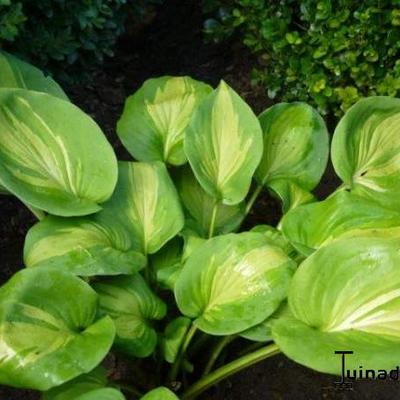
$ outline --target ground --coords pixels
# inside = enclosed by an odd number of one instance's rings
[[[92,78],[90,82],[65,88],[72,101],[97,120],[113,145],[120,159],[131,159],[119,142],[115,133],[115,124],[121,113],[125,97],[134,92],[147,78],[163,75],[188,75],[216,86],[221,78],[225,80],[244,97],[257,113],[265,109],[270,103],[262,89],[252,88],[248,78],[254,59],[235,41],[221,45],[204,45],[201,31],[202,17],[197,0],[168,0],[151,23],[139,33],[127,35],[119,42],[115,57],[107,62]],[[352,391],[341,392],[334,389],[335,377],[317,373],[293,363],[283,356],[276,356],[237,375],[208,391],[201,400],[237,400],[286,399],[290,400],[315,399],[356,400],[367,399],[391,400],[399,397],[400,391],[399,382],[391,381],[384,382],[372,381],[356,382]],[[36,220],[19,201],[11,197],[0,197],[0,248],[1,260],[0,283],[5,282],[12,274],[23,266],[22,257],[24,234]],[[277,224],[280,214],[279,204],[265,193],[259,200],[246,222],[247,228],[262,223]],[[0,387],[0,400],[37,400],[40,396],[31,392]],[[321,198],[329,194],[339,183],[330,166],[315,194]]]

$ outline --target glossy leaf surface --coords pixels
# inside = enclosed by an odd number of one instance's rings
[[[400,211],[400,204],[398,200],[400,193],[400,99],[388,97],[371,97],[359,101],[347,112],[338,125],[334,134],[331,153],[334,167],[336,172],[346,185],[352,192],[377,202],[386,207]]]
[[[165,168],[162,163],[143,163],[119,162],[119,181],[111,199],[105,203],[101,212],[89,217],[77,219],[66,219],[47,217],[36,225],[29,231],[25,245],[24,258],[27,266],[54,266],[58,268],[64,267],[79,275],[110,275],[135,273],[145,265],[146,261],[143,254],[154,253],[179,232],[183,225],[183,215],[177,194]]]
[[[82,375],[58,387],[54,388],[47,392],[43,393],[42,400],[119,400],[125,400],[124,395],[118,390],[113,388],[107,387],[108,382],[106,372],[101,366],[89,373]]]
[[[118,192],[111,200],[110,206],[115,210],[116,214],[122,217],[132,234],[133,240],[137,241],[137,247],[145,254],[152,254],[159,250],[165,243],[176,235],[183,228],[184,218],[178,195],[172,181],[169,176],[165,165],[159,162],[151,163],[120,163],[121,184]]]
[[[99,295],[100,301],[100,310],[112,318],[116,327],[116,333],[115,346],[121,351],[135,357],[148,357],[153,351],[157,343],[157,335],[151,324],[151,320],[160,320],[166,315],[166,306],[150,289],[142,277],[138,274],[132,276],[122,276],[110,278],[93,284],[94,288]]]
[[[206,97],[195,111],[192,119],[187,129],[185,143],[185,152],[196,177],[201,185],[208,194],[224,204],[231,205],[240,203],[245,197],[249,189],[252,176],[261,158],[262,152],[262,134],[259,122],[248,105],[226,83],[222,81],[216,90]]]
[[[182,260],[182,239],[179,237],[175,237],[167,243],[156,253],[150,257],[150,263],[152,272],[155,276],[157,281],[162,287],[173,290],[176,280],[179,275],[182,265],[181,258]]]
[[[295,361],[318,371],[335,374],[341,374],[341,357],[333,352],[337,350],[350,350],[355,353],[346,357],[346,368],[358,370],[360,365],[365,369],[384,369],[389,370],[397,366],[400,355],[400,319],[398,310],[400,303],[399,239],[369,237],[338,240],[318,250],[301,264],[294,277],[289,292],[289,304],[293,317],[283,318],[272,325],[273,338],[284,353]]]
[[[280,318],[290,315],[290,311],[286,302],[283,302],[277,310],[270,316],[265,320],[259,324],[246,330],[239,335],[246,339],[257,342],[268,342],[273,340],[272,335],[272,326],[275,321]]]
[[[302,188],[292,181],[283,179],[273,180],[275,181],[270,182],[269,187],[273,195],[279,199],[282,203],[282,210],[284,214],[300,205],[314,202],[316,199],[312,193]]]
[[[165,360],[170,363],[174,363],[181,347],[182,343],[189,328],[191,323],[191,319],[184,317],[177,317],[168,324],[161,338],[161,349]]]
[[[0,89],[0,181],[9,191],[30,205],[56,215],[73,216],[90,214],[101,210],[100,205],[112,195],[117,179],[117,162],[113,151],[97,124],[88,116],[72,104],[47,94],[17,89]]]
[[[98,297],[88,284],[69,273],[42,268],[44,269],[25,269],[14,275],[0,290],[0,326],[1,330],[0,353],[0,382],[7,385],[40,390],[47,390],[90,371],[98,365],[108,352],[113,342],[115,330],[112,320],[108,317],[98,319],[97,314]]]
[[[262,233],[251,233],[232,234],[216,237],[207,241],[196,249],[188,258],[178,279],[175,286],[175,295],[180,311],[186,316],[194,319],[194,324],[202,331],[216,335],[225,335],[238,333],[263,321],[276,310],[281,301],[285,298],[287,289],[295,264],[279,247],[269,244]]]
[[[162,161],[175,165],[180,165],[186,163],[186,158],[183,148],[185,130],[194,111],[203,98],[213,90],[206,84],[187,77],[174,77],[166,76],[147,80],[139,90],[127,99],[123,113],[118,123],[117,130],[120,138],[126,148],[139,161]]]
[[[37,68],[4,51],[0,51],[0,88],[18,88],[31,90],[46,93],[64,100],[68,100],[68,98],[59,85],[50,77],[45,75]]]
[[[189,227],[193,229],[199,234],[206,237],[208,234],[211,223],[215,201],[201,186],[196,179],[190,168],[186,168],[181,171],[177,186],[182,202],[190,217],[186,224]],[[217,234],[229,233],[237,228],[240,224],[244,217],[244,208],[242,203],[237,205],[230,206],[220,203],[215,206],[217,207],[215,220],[214,231]]]
[[[181,236],[182,236],[184,240],[184,244],[182,256],[181,260],[183,264],[193,252],[196,249],[204,243],[208,239],[201,237],[195,232],[188,229],[186,229],[181,232]]]
[[[305,205],[297,208],[288,213],[283,219],[281,224],[283,233],[298,250],[307,255],[316,249],[339,237],[345,233],[353,230],[357,230],[385,228],[400,226],[400,215],[396,212],[384,208],[375,203],[346,191],[339,191],[327,199],[321,202]]]
[[[312,190],[319,182],[327,164],[329,149],[328,133],[324,121],[317,111],[305,103],[283,103],[272,106],[262,113],[259,118],[263,132],[264,147],[263,156],[255,175],[258,182],[264,185],[268,185],[275,180],[287,180],[293,182],[306,191]]]
[[[160,387],[158,388],[153,390],[148,393],[139,400],[179,400],[177,396],[172,392],[168,389],[164,387]]]
[[[287,255],[291,256],[296,251],[291,244],[284,236],[280,230],[271,226],[267,225],[255,225],[249,232],[255,232],[263,234],[269,243],[281,248]]]
[[[131,274],[136,273],[146,265],[146,258],[136,250],[129,232],[115,219],[104,218],[103,212],[89,218],[63,218],[48,216],[30,229],[25,241],[24,252],[24,262],[27,267],[48,267],[66,270],[74,274],[83,276]]]

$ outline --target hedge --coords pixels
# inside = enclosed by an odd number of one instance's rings
[[[0,0],[0,46],[35,64],[39,67],[57,76],[58,79],[68,80],[82,76],[104,60],[104,56],[111,56],[117,39],[124,30],[124,23],[130,12],[140,19],[149,3],[157,3],[161,0],[42,0],[38,1],[26,0],[13,1],[9,0]]]
[[[258,0],[206,0],[204,10],[212,15],[205,23],[206,34],[213,40],[220,41],[236,32],[247,47],[257,55],[257,65],[254,69],[252,78],[254,83],[264,85],[267,89],[269,97],[277,97],[285,101],[301,100],[313,103],[324,113],[333,112],[339,115],[362,97],[372,95],[384,95],[397,96],[400,91],[400,0],[318,0],[282,0],[278,1]]]

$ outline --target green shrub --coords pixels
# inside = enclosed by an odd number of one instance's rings
[[[336,1],[326,0],[285,0],[273,2],[264,0],[207,0],[206,11],[218,9],[217,17],[206,21],[205,28],[208,35],[215,40],[220,40],[238,30],[244,43],[258,56],[259,64],[254,70],[253,77],[254,81],[268,88],[269,97],[278,97],[286,101],[300,100],[312,102],[324,113],[334,111],[339,114],[362,97],[369,95],[387,95],[394,96],[400,92],[400,0],[365,1],[343,0]]]
[[[0,41],[13,41],[18,34],[20,26],[25,22],[26,18],[22,10],[22,3],[11,4],[11,0],[0,0]]]
[[[0,46],[20,55],[63,80],[79,77],[96,65],[102,62],[105,56],[111,56],[117,38],[123,32],[125,19],[130,12],[139,18],[143,16],[146,4],[160,2],[156,0],[131,1],[127,0],[44,0],[38,1],[22,0],[15,2],[7,0],[0,0]]]

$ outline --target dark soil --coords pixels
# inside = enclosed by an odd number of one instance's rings
[[[221,45],[204,45],[201,29],[202,17],[198,0],[167,0],[165,5],[160,7],[151,24],[135,36],[127,35],[121,39],[114,58],[110,60],[94,75],[89,83],[65,88],[73,102],[95,118],[113,145],[120,159],[131,159],[118,140],[115,131],[116,121],[121,113],[125,97],[132,93],[148,78],[161,75],[188,75],[215,85],[223,78],[243,96],[256,112],[260,112],[270,104],[262,89],[252,88],[249,83],[249,74],[254,60],[241,46],[234,42]],[[400,385],[394,381],[364,381],[356,382],[352,391],[337,391],[334,386],[335,377],[317,373],[294,363],[283,356],[276,356],[241,373],[211,389],[202,396],[202,400],[321,399],[371,399],[390,400],[400,397]],[[34,219],[19,201],[11,197],[0,197],[0,247],[2,266],[0,273],[0,283],[4,282],[22,266],[22,253],[24,236],[28,228],[34,223]],[[247,222],[248,226],[263,223],[276,224],[280,217],[279,203],[265,193],[257,203]],[[0,387],[0,400],[36,400],[40,397],[37,393]],[[322,199],[337,187],[338,182],[330,165],[316,193]]]

